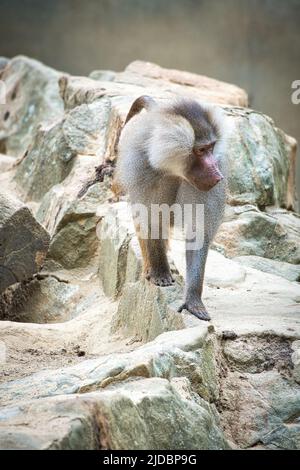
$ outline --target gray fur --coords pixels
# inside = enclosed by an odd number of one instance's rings
[[[204,204],[205,225],[204,230],[205,238],[203,247],[198,251],[186,250],[187,270],[186,280],[185,299],[181,309],[185,308],[202,320],[210,320],[201,299],[205,266],[209,246],[221,222],[225,204],[225,191],[226,179],[221,181],[209,191],[200,191],[186,181],[184,174],[187,163],[195,141],[200,139],[204,142],[218,139],[214,151],[214,155],[224,176],[226,176],[226,163],[223,147],[224,138],[226,133],[224,124],[225,119],[219,109],[209,105],[200,105],[196,102],[189,100],[177,100],[166,104],[160,104],[131,118],[122,131],[119,146],[119,153],[116,172],[116,179],[129,195],[130,203],[140,203],[146,205],[151,213],[151,204],[161,204],[165,203],[170,206],[176,202],[180,204]],[[150,240],[145,241],[151,268],[146,277],[156,284],[163,285],[169,285],[172,281],[167,259],[164,240]]]

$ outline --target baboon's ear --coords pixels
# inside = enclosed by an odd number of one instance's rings
[[[129,111],[125,121],[125,124],[135,115],[139,113],[142,109],[144,109],[148,110],[157,105],[156,104],[155,100],[151,97],[146,95],[143,95],[136,99],[133,103]]]

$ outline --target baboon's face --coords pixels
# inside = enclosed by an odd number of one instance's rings
[[[193,186],[202,191],[208,191],[213,188],[216,184],[224,178],[218,167],[218,164],[214,156],[213,152],[215,144],[215,141],[207,142],[196,141],[191,154],[190,160],[186,174],[186,178]]]

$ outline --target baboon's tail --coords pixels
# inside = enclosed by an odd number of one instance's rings
[[[156,104],[155,100],[151,97],[146,95],[143,95],[135,100],[130,109],[128,114],[126,118],[125,124],[134,116],[139,113],[142,109],[144,109],[148,110],[154,107]]]

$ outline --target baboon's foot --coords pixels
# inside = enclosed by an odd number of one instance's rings
[[[180,306],[181,307],[177,310],[180,312],[185,309],[195,316],[199,319],[201,320],[208,321],[211,319],[203,303],[200,299],[196,300],[186,300],[184,304]]]
[[[172,276],[170,272],[157,272],[151,269],[145,274],[146,279],[152,283],[158,286],[164,287],[172,285],[175,281]]]

